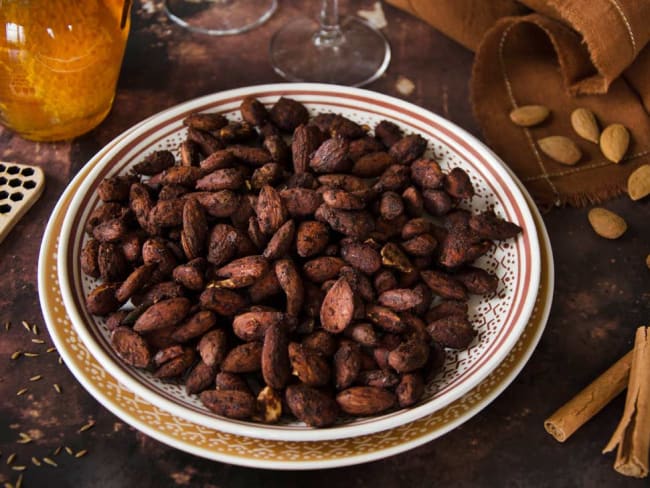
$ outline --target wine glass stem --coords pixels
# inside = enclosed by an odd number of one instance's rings
[[[339,23],[338,0],[323,0],[319,17],[320,27],[318,31],[314,34],[313,41],[315,46],[320,47],[335,47],[344,42],[344,36]]]

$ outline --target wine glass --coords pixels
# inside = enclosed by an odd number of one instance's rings
[[[169,18],[179,25],[192,31],[215,36],[238,34],[254,28],[260,25],[270,18],[277,8],[277,0],[165,0],[164,7]]]
[[[270,46],[270,57],[272,66],[279,75],[291,81],[300,81],[334,83],[352,86],[362,86],[379,78],[385,71],[390,61],[391,53],[389,43],[381,32],[364,21],[351,16],[339,21],[338,0],[323,0],[318,22],[309,18],[299,18],[291,21],[274,34]]]

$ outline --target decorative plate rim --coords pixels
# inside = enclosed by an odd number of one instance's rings
[[[71,185],[65,191],[54,210],[45,231],[39,256],[38,283],[42,309],[50,335],[67,366],[88,392],[111,412],[126,422],[165,444],[205,458],[243,466],[270,469],[323,469],[356,464],[376,460],[414,448],[441,436],[476,415],[501,393],[513,381],[530,358],[544,330],[551,306],[554,286],[554,264],[549,238],[540,215],[526,191],[522,189],[534,216],[542,247],[543,277],[539,295],[544,302],[538,305],[537,317],[527,327],[533,330],[525,345],[523,335],[520,339],[523,348],[521,355],[498,383],[490,384],[491,390],[485,395],[443,427],[428,431],[410,441],[399,443],[393,447],[356,455],[313,461],[281,461],[260,459],[255,456],[232,455],[213,449],[206,449],[178,439],[147,423],[147,419],[126,410],[118,405],[113,398],[86,376],[86,372],[80,368],[64,335],[65,331],[58,327],[54,313],[66,313],[58,309],[51,300],[51,284],[48,280],[48,265],[56,266],[56,230],[62,213],[75,186]],[[383,433],[364,436],[370,439],[391,434],[397,431],[406,432],[422,420]],[[446,408],[452,409],[464,399],[473,396],[472,391]],[[343,445],[357,440],[344,439],[333,442],[337,445]],[[313,446],[332,443],[311,442],[298,444]],[[116,379],[108,375],[115,387],[121,387]],[[184,421],[169,414],[178,424]],[[439,416],[442,412],[435,412],[431,417]],[[283,444],[272,441],[263,441],[264,443]],[[91,163],[80,172],[87,172]],[[137,399],[136,395],[129,391],[132,398]],[[75,331],[71,326],[70,332],[75,335]],[[473,391],[480,389],[480,384]],[[506,368],[505,361],[501,367]],[[83,353],[89,355],[87,350]]]
[[[174,414],[196,423],[233,434],[275,440],[310,441],[329,440],[370,434],[416,420],[456,400],[482,381],[506,356],[523,331],[532,311],[539,283],[540,253],[537,232],[527,203],[517,184],[500,160],[472,136],[450,122],[426,110],[404,101],[364,90],[328,85],[302,84],[279,84],[241,88],[217,93],[183,103],[153,116],[119,138],[105,154],[94,161],[90,172],[86,175],[78,175],[73,182],[79,189],[68,207],[62,228],[59,252],[59,277],[65,305],[81,339],[91,352],[108,371],[138,395]],[[78,268],[78,263],[70,262],[70,245],[74,220],[80,211],[80,203],[88,192],[88,188],[110,164],[114,157],[138,136],[147,137],[191,111],[209,104],[222,106],[232,100],[238,100],[251,93],[255,94],[299,96],[305,93],[342,100],[352,97],[377,108],[380,103],[387,104],[387,108],[409,117],[418,117],[442,140],[466,160],[472,159],[488,174],[487,180],[496,179],[508,196],[500,196],[505,208],[517,213],[520,223],[527,230],[523,238],[528,244],[522,247],[526,252],[520,258],[524,264],[523,270],[528,278],[528,291],[522,295],[513,308],[519,307],[519,317],[511,323],[511,332],[502,336],[500,346],[495,349],[484,363],[451,390],[419,406],[366,422],[316,430],[312,429],[296,430],[217,418],[191,409],[166,398],[158,392],[148,388],[116,363],[96,340],[86,322],[76,301],[68,270]]]

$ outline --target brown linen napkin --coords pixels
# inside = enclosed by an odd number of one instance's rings
[[[438,2],[426,0],[387,0],[395,5],[419,16],[443,32],[477,52],[471,83],[472,103],[487,142],[519,176],[541,205],[562,204],[583,205],[612,197],[624,191],[628,175],[639,165],[650,161],[650,46],[645,47],[650,38],[650,2],[634,0],[524,0],[520,3],[510,0],[469,0]],[[632,142],[624,160],[618,165],[607,162],[596,145],[579,138],[570,125],[570,114],[576,107],[587,107],[595,113],[602,127],[618,121],[631,131]],[[535,141],[549,135],[565,135],[572,138],[584,153],[578,165],[570,167],[555,162],[539,151]],[[515,106],[538,103],[548,106],[552,111],[552,117],[540,126],[527,129],[516,127],[509,119],[509,113]],[[527,6],[535,12],[525,15]]]

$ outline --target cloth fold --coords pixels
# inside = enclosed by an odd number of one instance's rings
[[[628,175],[639,165],[650,161],[650,2],[634,0],[495,0],[461,0],[441,2],[426,0],[387,0],[392,4],[417,15],[446,34],[476,52],[471,84],[472,104],[486,141],[519,176],[541,205],[570,204],[580,206],[610,198],[624,191]],[[630,130],[632,143],[624,159],[618,166],[606,160],[597,145],[581,139],[573,130],[570,123],[570,113],[577,107],[586,107],[594,112],[602,128],[612,123],[621,123]],[[556,163],[538,150],[536,140],[552,135],[565,135],[575,141],[583,152],[583,158],[573,167]],[[516,127],[509,119],[511,109],[528,104],[544,104],[552,110],[552,116],[540,126],[529,128]]]

